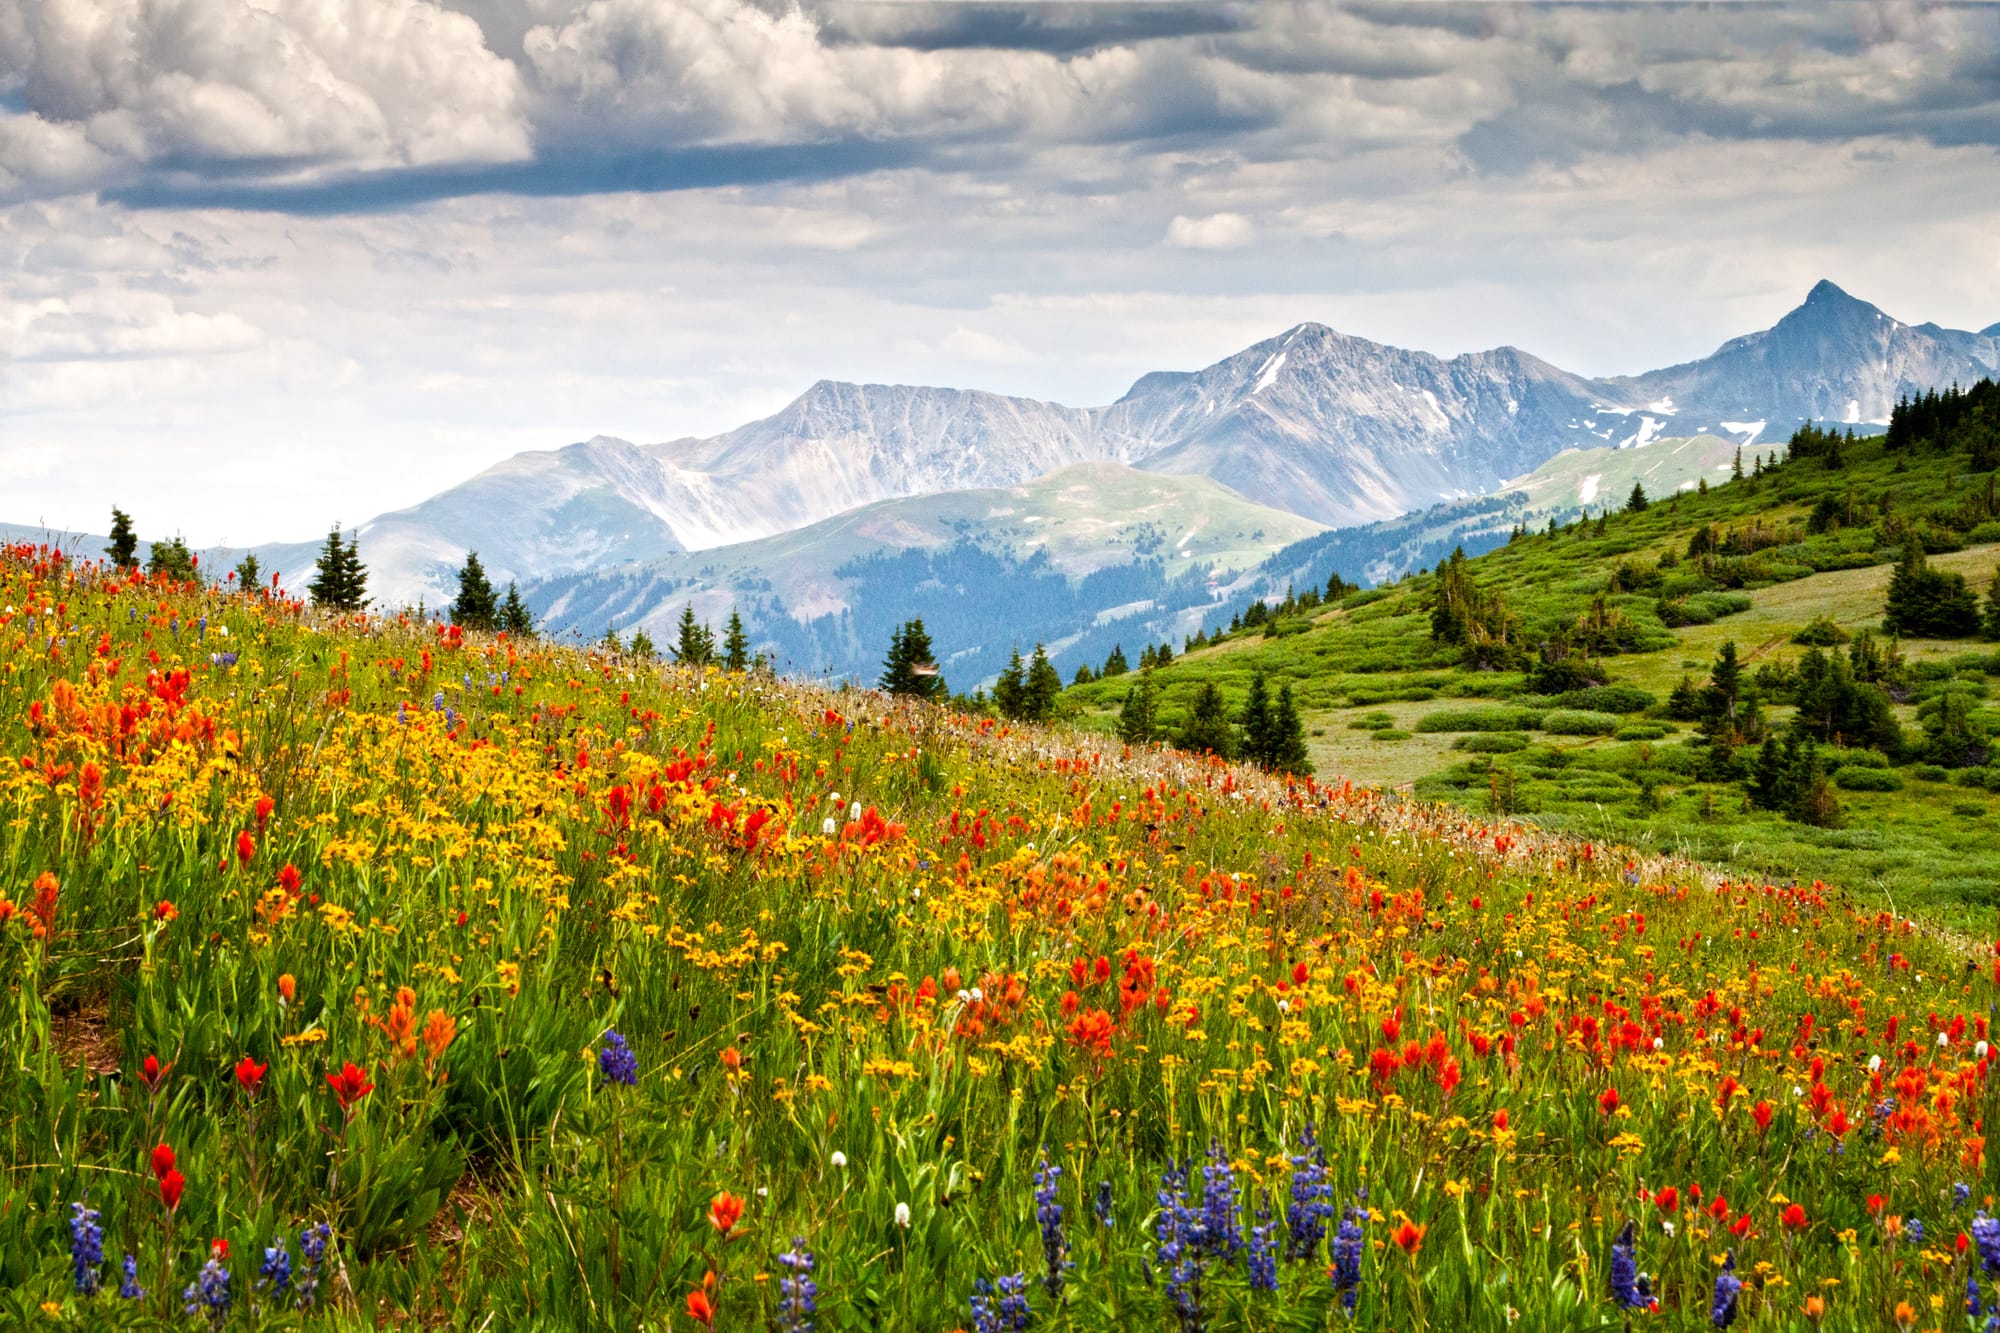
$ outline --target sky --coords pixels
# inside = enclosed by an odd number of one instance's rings
[[[1198,368],[1304,320],[1445,355],[1510,343],[1583,374],[1632,373],[1692,358],[1778,319],[1823,276],[1905,320],[1979,329],[2000,318],[2000,8],[1909,3],[1767,5],[1189,2],[994,4],[949,0],[0,0],[0,520],[102,532],[117,502],[149,537],[178,531],[198,544],[300,540],[420,500],[511,454],[606,434],[643,442],[714,433],[773,412],[819,378],[968,386],[1086,405],[1111,401],[1147,370]]]

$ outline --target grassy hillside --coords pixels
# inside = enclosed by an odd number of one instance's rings
[[[1316,770],[1517,814],[1548,827],[1695,857],[1743,873],[1841,883],[1910,906],[1984,922],[2000,899],[2000,799],[1987,786],[2000,772],[1981,763],[1943,768],[1925,762],[1920,712],[1943,690],[1982,700],[2000,669],[1994,646],[1977,640],[1901,639],[1905,668],[1885,686],[1909,745],[1893,756],[1828,748],[1827,767],[1885,766],[1899,791],[1839,790],[1839,827],[1812,827],[1745,804],[1748,783],[1700,780],[1698,726],[1667,716],[1670,695],[1685,676],[1700,687],[1724,642],[1738,645],[1748,678],[1765,669],[1765,719],[1781,733],[1792,713],[1769,672],[1781,676],[1809,650],[1793,639],[1819,616],[1833,620],[1841,635],[1881,630],[1887,586],[1905,536],[1914,533],[1932,552],[1930,563],[1984,591],[2000,561],[1990,472],[1972,470],[1964,452],[1888,448],[1879,439],[1845,448],[1839,468],[1804,458],[1743,480],[1654,501],[1647,510],[1520,537],[1468,563],[1476,587],[1502,598],[1523,643],[1570,631],[1594,609],[1618,623],[1624,650],[1593,655],[1602,677],[1645,694],[1604,701],[1536,692],[1525,669],[1480,669],[1458,647],[1432,640],[1437,574],[1414,576],[1238,634],[1182,655],[1160,674],[1162,723],[1171,734],[1201,685],[1217,683],[1234,705],[1257,672],[1292,683],[1306,712]],[[1082,716],[1109,727],[1131,682],[1120,678],[1072,691]],[[1687,553],[1703,528],[1759,547],[1750,555],[1718,557],[1709,573]],[[1516,705],[1517,717],[1461,715],[1478,703]],[[1623,503],[1630,480],[1603,500]],[[1975,725],[1994,721],[1975,706]]]
[[[1701,1329],[1721,1298],[1752,1328],[1886,1328],[1996,1292],[1980,1268],[1993,1183],[1981,1156],[1991,958],[1832,892],[1728,884],[1455,811],[919,706],[366,618],[322,619],[294,603],[123,579],[20,546],[0,555],[0,1166],[0,1321],[77,1327],[926,1330],[1615,1328],[1649,1300],[1648,1328]],[[1394,595],[1340,612],[1396,650]],[[1340,676],[1413,689],[1406,668]]]

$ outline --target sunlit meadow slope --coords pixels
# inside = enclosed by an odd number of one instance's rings
[[[2000,1226],[1975,1215],[1995,1187],[1981,1154],[1994,953],[1852,905],[1838,890],[1727,884],[1341,785],[1285,784],[1190,758],[740,675],[693,673],[396,620],[325,619],[290,602],[142,582],[20,546],[0,555],[0,984],[0,1319],[118,1325],[803,1329],[1672,1328],[1962,1328],[2000,1270]]]

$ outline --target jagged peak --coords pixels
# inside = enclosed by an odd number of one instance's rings
[[[1807,294],[1804,304],[1809,305],[1833,303],[1865,304],[1828,279],[1823,278],[1816,283]]]

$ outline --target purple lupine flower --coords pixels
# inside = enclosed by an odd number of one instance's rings
[[[121,1299],[134,1300],[144,1298],[147,1290],[138,1284],[138,1264],[135,1256],[129,1252],[123,1255],[122,1270],[122,1279],[118,1294]]]
[[[1954,1206],[1961,1208],[1967,1204],[1971,1196],[1971,1187],[1963,1181],[1953,1183]]]
[[[1203,1247],[1210,1253],[1224,1257],[1232,1257],[1242,1248],[1237,1189],[1232,1163],[1219,1142],[1212,1142],[1209,1162],[1203,1169],[1202,1221]]]
[[[1246,1261],[1251,1290],[1277,1291],[1277,1246],[1275,1236],[1275,1225],[1267,1203],[1257,1211],[1257,1224],[1250,1230]]]
[[[1206,1323],[1202,1305],[1202,1285],[1205,1269],[1202,1248],[1204,1230],[1202,1220],[1189,1208],[1186,1197],[1186,1171],[1178,1166],[1170,1166],[1163,1174],[1158,1200],[1160,1209],[1155,1222],[1156,1256],[1164,1276],[1164,1289],[1182,1333],[1199,1333]]]
[[[1976,1275],[1968,1274],[1966,1281],[1966,1296],[1967,1314],[1973,1318],[1977,1318],[1983,1313],[1983,1309]]]
[[[601,1074],[609,1082],[631,1086],[636,1085],[638,1073],[636,1058],[623,1036],[614,1029],[607,1029],[602,1038],[603,1045],[597,1057]]]
[[[1012,1275],[999,1277],[996,1284],[998,1299],[995,1311],[1002,1333],[1023,1333],[1032,1323],[1032,1314],[1026,1294],[1026,1279],[1024,1273],[1018,1272]]]
[[[1636,1226],[1628,1219],[1612,1246],[1609,1271],[1612,1296],[1615,1304],[1624,1309],[1642,1308],[1645,1303],[1639,1284],[1639,1273],[1635,1249]]]
[[[266,1287],[275,1295],[281,1297],[290,1287],[292,1276],[292,1257],[282,1236],[264,1250],[264,1257],[259,1269],[260,1285]]]
[[[1044,1148],[1035,1175],[1035,1213],[1041,1232],[1045,1262],[1045,1272],[1041,1282],[1052,1298],[1060,1300],[1069,1263],[1067,1256],[1069,1248],[1063,1225],[1064,1210],[1059,1198],[1060,1167],[1049,1162]]]
[[[1093,1212],[1101,1227],[1108,1230],[1113,1227],[1113,1190],[1110,1180],[1104,1180],[1099,1183],[1093,1203]]]
[[[1285,1257],[1293,1261],[1312,1256],[1324,1240],[1328,1222],[1337,1212],[1332,1203],[1333,1189],[1327,1179],[1327,1163],[1309,1122],[1302,1133],[1302,1154],[1289,1158],[1293,1168],[1286,1217],[1288,1234]]]
[[[1332,1244],[1332,1278],[1343,1307],[1351,1313],[1357,1306],[1364,1238],[1359,1222],[1361,1211],[1357,1208],[1350,1208],[1343,1217]]]
[[[1924,1242],[1926,1232],[1924,1225],[1918,1217],[1908,1217],[1904,1224],[1904,1234],[1912,1245],[1921,1246]]]
[[[1735,1321],[1738,1311],[1738,1303],[1742,1282],[1735,1275],[1735,1258],[1733,1249],[1727,1253],[1722,1270],[1717,1277],[1713,1294],[1710,1315],[1712,1326],[1719,1328],[1727,1328]]]
[[[325,1253],[331,1238],[330,1228],[325,1222],[302,1230],[299,1236],[300,1251],[304,1262],[304,1273],[298,1284],[297,1305],[302,1309],[314,1308],[323,1275],[322,1271]]]
[[[71,1254],[74,1288],[77,1294],[88,1297],[97,1294],[100,1282],[100,1271],[103,1260],[102,1233],[99,1211],[88,1206],[86,1202],[80,1201],[72,1204],[71,1233]]]
[[[1982,1208],[1967,1227],[1978,1249],[1984,1269],[1989,1274],[2000,1274],[2000,1221],[1986,1214]]]
[[[196,1279],[183,1291],[183,1309],[190,1316],[206,1314],[212,1326],[220,1328],[226,1320],[232,1299],[230,1290],[231,1274],[216,1251],[212,1250],[210,1257],[199,1272]]]
[[[792,1249],[778,1256],[778,1261],[787,1271],[787,1275],[779,1280],[780,1298],[778,1313],[782,1333],[813,1333],[818,1290],[812,1275],[815,1264],[814,1256],[806,1249],[803,1237],[793,1237]]]

